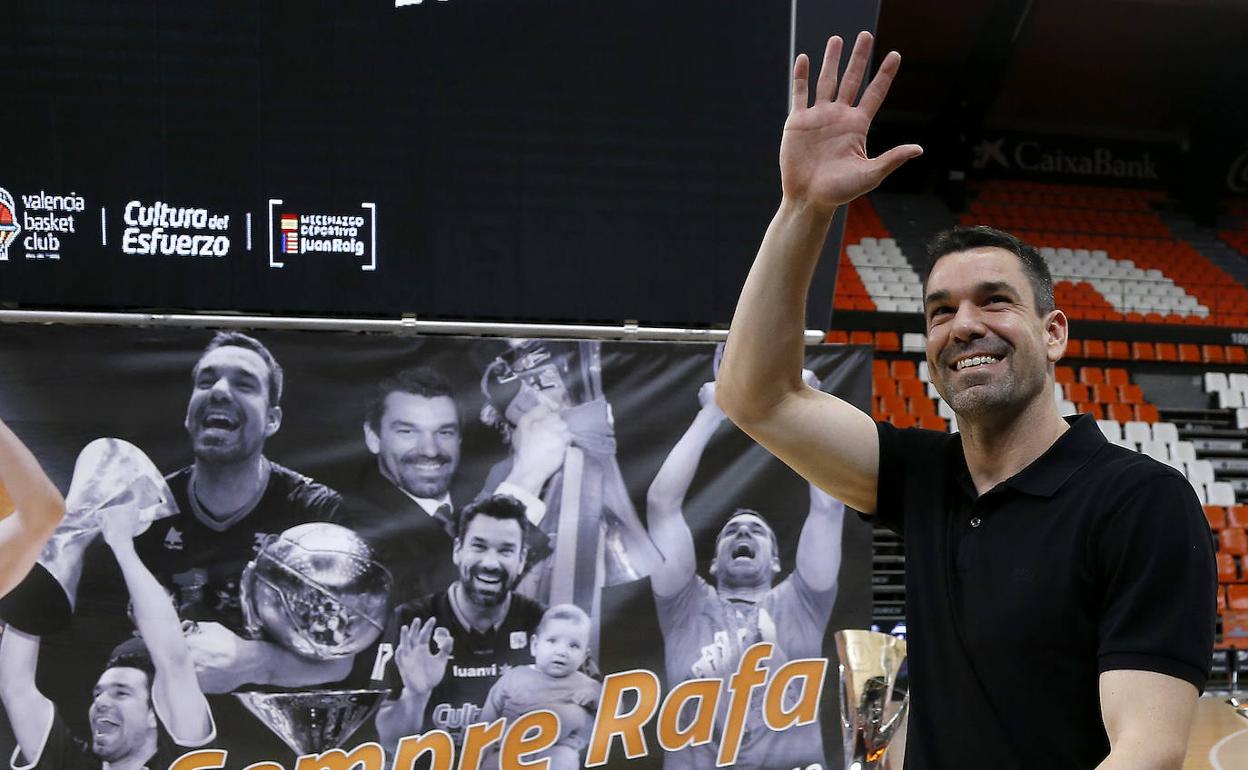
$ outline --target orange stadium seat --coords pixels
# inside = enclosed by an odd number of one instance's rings
[[[879,396],[882,409],[886,414],[895,415],[908,413],[905,398],[895,393],[892,394],[883,394]]]
[[[1083,357],[1089,359],[1102,359],[1106,357],[1106,347],[1104,342],[1099,340],[1085,340],[1083,346]]]
[[[1217,611],[1219,614],[1223,612],[1227,609],[1226,591],[1224,586],[1219,585],[1217,593]]]
[[[1225,352],[1222,345],[1206,344],[1201,346],[1201,352],[1204,363],[1221,363],[1225,361]]]
[[[1238,572],[1234,557],[1231,554],[1219,552],[1216,556],[1218,578],[1219,582],[1226,583],[1236,582],[1238,579]]]
[[[920,427],[943,432],[948,432],[948,425],[946,420],[936,415],[922,415],[920,418]]]
[[[829,330],[825,337],[825,342],[835,344],[847,344],[849,340],[848,333],[844,330]]]
[[[1179,360],[1182,362],[1200,362],[1201,358],[1200,349],[1196,344],[1188,343],[1183,343],[1178,346]]]
[[[1131,405],[1119,403],[1107,404],[1107,410],[1108,418],[1123,423],[1131,421],[1136,417]]]
[[[1151,361],[1156,359],[1156,351],[1153,343],[1137,341],[1131,343],[1131,356],[1133,360]]]
[[[1227,525],[1227,511],[1222,506],[1212,505],[1203,506],[1206,518],[1208,521],[1211,529],[1218,530],[1225,528]]]
[[[1129,358],[1129,349],[1128,344],[1124,341],[1116,340],[1106,341],[1106,353],[1108,358],[1118,360],[1125,360]]]
[[[1076,382],[1075,373],[1073,367],[1067,366],[1056,366],[1055,373],[1056,382],[1065,384]]]
[[[928,398],[925,384],[917,379],[901,379],[897,380],[898,392],[901,395],[908,398],[919,398],[931,401]]]
[[[1154,312],[1145,313],[1145,322],[1151,324],[1160,324],[1164,323],[1164,318],[1161,314]]]
[[[878,396],[887,395],[896,395],[898,392],[898,382],[889,377],[877,377],[873,379],[874,394]]]
[[[1086,402],[1092,400],[1089,386],[1079,383],[1068,383],[1063,386],[1065,390],[1066,399],[1075,403]]]
[[[888,331],[881,331],[876,333],[875,338],[875,343],[877,350],[893,352],[900,351],[900,340],[899,336],[896,332]]]
[[[1118,387],[1106,383],[1092,386],[1093,397],[1092,400],[1104,404],[1110,404],[1118,402]]]
[[[1218,537],[1219,552],[1235,555],[1241,555],[1248,554],[1248,534],[1243,529],[1237,528],[1226,528],[1219,531]]]
[[[1079,358],[1083,357],[1083,346],[1081,340],[1073,339],[1068,339],[1067,349],[1064,357],[1071,358]]]
[[[1242,364],[1248,363],[1248,351],[1243,346],[1233,345],[1226,345],[1226,359],[1227,363]]]
[[[1128,383],[1124,385],[1119,386],[1119,401],[1130,404],[1141,404],[1145,403],[1140,386]]]
[[[902,413],[893,413],[890,418],[890,422],[896,427],[902,429],[916,427],[918,423],[918,419],[914,415]]]
[[[874,337],[870,331],[860,331],[852,331],[850,334],[849,341],[851,344],[874,345]]]
[[[908,412],[916,416],[921,417],[927,415],[937,415],[935,402],[924,394],[920,397],[907,399],[908,403]]]
[[[1118,367],[1114,367],[1105,369],[1105,382],[1110,384],[1120,386],[1130,383],[1129,375],[1126,369]]]
[[[1158,422],[1160,418],[1159,411],[1155,405],[1147,403],[1142,403],[1134,405],[1135,415],[1137,420],[1152,424]],[[1126,403],[1121,405],[1129,409],[1132,407]]]
[[[875,359],[873,362],[873,378],[877,379],[883,377],[890,377],[888,362],[880,359]]]
[[[1248,505],[1241,504],[1228,507],[1230,508],[1226,509],[1226,526],[1244,528],[1248,528]]]
[[[1100,420],[1105,418],[1105,414],[1101,404],[1094,402],[1077,403],[1077,411],[1081,414],[1089,414],[1093,415],[1095,419]]]
[[[898,380],[917,379],[917,366],[915,362],[911,360],[896,360],[890,363],[892,376]]]
[[[1104,370],[1099,367],[1093,367],[1085,366],[1079,368],[1079,382],[1089,385],[1103,384],[1104,380]]]
[[[1160,361],[1178,361],[1179,358],[1176,346],[1173,343],[1159,342],[1156,345],[1156,359]]]
[[[1227,608],[1238,611],[1248,610],[1248,584],[1239,584],[1227,586]]]

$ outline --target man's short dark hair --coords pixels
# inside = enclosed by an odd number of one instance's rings
[[[401,392],[428,398],[446,396],[456,403],[456,420],[460,421],[457,401],[450,381],[438,371],[428,367],[419,366],[406,368],[378,382],[367,407],[366,420],[376,433],[381,431],[381,418],[385,411],[385,401],[390,393]]]
[[[523,546],[527,549],[530,523],[527,519],[525,505],[516,498],[506,494],[494,494],[473,502],[458,512],[456,524],[456,534],[458,541],[463,542],[470,523],[476,517],[482,515],[501,520],[514,520],[520,525]]]
[[[761,520],[767,528],[773,548],[773,556],[779,557],[778,539],[774,528],[768,519],[756,510],[747,508],[738,508],[728,517],[720,531],[716,537],[716,547],[723,536],[724,530],[731,521],[737,517],[743,515],[751,515]]]
[[[115,668],[130,668],[142,671],[146,675],[150,698],[150,692],[156,672],[154,663],[142,640],[135,638],[126,641],[114,649],[104,669],[105,671]]]
[[[223,347],[238,347],[250,350],[258,355],[265,363],[269,371],[267,380],[270,406],[279,406],[283,394],[284,376],[282,368],[270,351],[263,343],[247,334],[236,331],[221,331],[216,333],[201,353],[201,358],[216,349]]]
[[[996,247],[1010,252],[1017,256],[1033,290],[1037,314],[1042,316],[1055,309],[1052,277],[1047,264],[1037,249],[1011,234],[986,226],[963,227],[959,226],[937,234],[927,245],[927,264],[923,282],[925,293],[928,279],[937,261],[948,254],[984,247]]]

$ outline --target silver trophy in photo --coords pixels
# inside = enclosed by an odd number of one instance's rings
[[[389,691],[384,690],[327,690],[307,692],[240,692],[234,694],[244,706],[289,746],[298,755],[319,754],[332,749],[344,747],[350,737],[376,713]]]
[[[371,546],[353,530],[328,522],[313,522],[290,528],[265,544],[244,570],[240,584],[240,597],[247,629],[254,638],[268,638],[300,656],[318,661],[350,657],[370,646],[382,633],[389,614],[393,577],[375,558]],[[300,692],[238,692],[233,694],[247,709],[298,754],[318,753],[343,746],[352,734],[375,714],[389,690],[317,690]]]
[[[117,438],[100,438],[89,443],[78,455],[66,501],[65,517],[44,548],[34,569],[9,595],[0,600],[0,618],[22,631],[34,635],[45,635],[64,628],[70,621],[86,548],[100,532],[100,518],[119,508],[140,508],[139,524],[133,535],[140,535],[153,521],[175,514],[178,510],[164,477],[149,458],[135,445]]]
[[[870,770],[881,767],[889,742],[903,721],[908,705],[908,692],[898,705],[893,705],[894,686],[906,656],[906,642],[891,635],[863,630],[841,630],[834,635],[839,657],[839,676],[841,691],[841,718],[844,746],[844,769],[849,770]]]

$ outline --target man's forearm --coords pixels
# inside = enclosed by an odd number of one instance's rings
[[[402,738],[420,733],[423,728],[423,714],[429,698],[429,693],[417,694],[405,688],[398,699],[388,704],[379,711],[375,721],[381,745],[389,752],[393,752],[398,743]]]
[[[4,422],[0,420],[0,478],[12,499],[19,515],[24,519],[28,527],[34,530],[50,532],[56,527],[64,513],[64,501],[59,491],[46,475],[33,455]]]
[[[785,200],[770,224],[743,288],[733,319],[718,379],[717,400],[734,421],[748,420],[755,413],[764,412],[786,395],[803,387],[801,372],[803,364],[806,298],[819,255],[828,233],[833,212]]]
[[[812,489],[810,510],[799,538],[796,566],[803,579],[815,591],[828,591],[837,584],[842,557],[844,505],[834,498]]]
[[[132,541],[126,540],[112,548],[123,576],[133,607],[136,625],[141,636],[148,641],[148,647],[157,666],[190,665],[190,654],[183,638],[179,616],[163,586],[147,568],[137,554]]]
[[[245,684],[273,685],[294,687],[317,685],[340,680],[350,673],[352,658],[323,661],[308,660],[274,643],[262,640],[241,640],[236,665],[228,677],[231,681],[223,684],[220,678],[207,682],[200,678],[206,692],[229,692]]]
[[[648,490],[649,509],[679,510],[694,476],[704,450],[722,420],[722,415],[717,410],[702,408],[695,417],[693,422],[669,453]]]

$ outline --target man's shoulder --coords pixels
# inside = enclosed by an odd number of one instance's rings
[[[404,602],[395,607],[393,614],[399,623],[405,625],[418,617],[424,619],[431,617],[437,617],[440,622],[454,615],[450,607],[447,588],[438,591]]]
[[[342,502],[342,496],[334,489],[305,475],[270,460],[271,469],[267,496],[272,495],[293,508],[303,511],[314,511],[328,516],[336,513]]]
[[[521,594],[513,593],[511,599],[512,604],[508,613],[508,624],[517,628],[535,628],[540,621],[546,609],[545,605]]]

